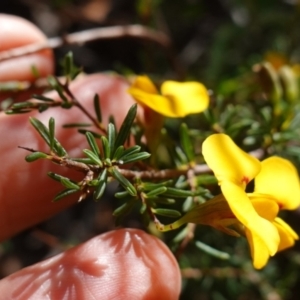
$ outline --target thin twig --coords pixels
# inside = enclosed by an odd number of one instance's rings
[[[196,228],[196,224],[194,223],[188,223],[187,228],[187,233],[184,238],[181,242],[177,250],[176,251],[175,256],[178,260],[182,254],[189,243],[194,237],[194,233]],[[190,168],[187,172],[187,177],[189,185],[190,185],[191,191],[196,191],[196,184],[195,177],[195,173],[193,168]],[[196,198],[195,196],[193,200],[195,204],[196,202]]]
[[[78,100],[74,95],[69,88],[68,84],[62,84],[58,81],[57,81],[61,86],[64,90],[67,95],[71,98],[72,104],[80,109],[92,122],[96,127],[97,128],[102,131],[103,134],[106,134],[106,130],[102,124],[98,122],[98,120],[93,116],[89,112]]]
[[[153,180],[170,179],[178,177],[182,175],[186,175],[188,171],[188,169],[183,170],[171,169],[158,170],[144,171],[136,171],[125,169],[121,169],[119,170],[122,174],[122,175],[129,179],[140,178],[149,180]],[[209,168],[208,166],[203,164],[204,165],[196,165],[193,169],[195,174],[201,174],[208,173],[212,172]]]
[[[196,175],[204,174],[213,172],[206,164],[200,164],[183,170],[172,169],[156,170],[146,170],[137,171],[126,169],[118,168],[118,171],[125,177],[130,180],[139,178],[149,180],[158,180],[171,179],[176,178],[182,175],[186,176],[189,171],[192,170],[193,174]],[[82,162],[78,162],[71,158],[67,157],[61,157],[48,153],[44,153],[49,156],[48,159],[59,165],[79,171],[85,173],[90,170],[96,173],[100,172],[103,168],[97,165],[86,164]],[[18,147],[31,152],[37,152],[37,150],[21,146]],[[255,153],[260,155],[263,152],[259,149],[249,153]],[[117,162],[114,166],[117,167]],[[51,155],[51,159],[49,158]]]
[[[64,45],[82,45],[88,42],[99,40],[129,38],[137,39],[150,42],[155,43],[162,47],[166,56],[168,59],[174,71],[177,75],[179,79],[183,79],[185,72],[178,59],[174,54],[170,38],[164,33],[160,31],[157,31],[141,25],[127,25],[123,26],[114,26],[90,29],[65,35],[64,37],[56,37],[50,38],[46,41],[27,45],[20,47],[4,51],[0,53],[0,62],[10,59],[38,52],[42,50],[59,48]]]
[[[4,51],[0,53],[0,61],[2,61],[13,58],[29,54],[35,53],[39,51],[51,48],[54,49],[60,47],[64,45],[69,45],[74,44],[81,45],[87,42],[97,40],[108,39],[112,39],[127,38],[125,37],[147,40],[158,44],[164,48],[168,48],[171,46],[171,42],[168,36],[161,32],[150,29],[144,26],[138,25],[128,25],[126,26],[116,26],[100,28],[91,29],[69,34],[64,36],[63,38],[59,37],[50,38],[46,41],[32,44]]]

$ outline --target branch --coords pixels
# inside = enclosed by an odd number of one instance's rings
[[[81,45],[87,42],[97,40],[110,39],[127,38],[125,37],[147,40],[158,44],[164,48],[170,48],[171,42],[168,36],[161,32],[153,30],[143,26],[139,25],[128,25],[126,26],[116,26],[92,29],[86,30],[79,32],[69,34],[64,36],[63,38],[59,37],[50,38],[44,42],[31,44],[1,52],[0,55],[0,61],[2,61],[29,54],[36,53],[36,52],[50,48],[54,49],[62,46],[67,44],[68,45],[74,44]]]
[[[194,166],[187,169],[177,170],[179,169],[170,169],[142,171],[135,171],[127,169],[118,168],[118,171],[125,177],[130,180],[139,178],[149,180],[157,180],[172,179],[183,175],[187,176],[188,172],[192,171],[194,176],[195,175],[210,173],[213,171],[205,164],[199,164]],[[61,157],[48,153],[44,153],[48,155],[47,159],[48,159],[57,164],[64,167],[75,169],[80,172],[87,173],[85,172],[92,171],[98,173],[102,170],[101,166],[88,164],[81,162],[75,161],[74,159],[67,157]],[[263,149],[258,149],[248,153],[251,155],[259,159],[263,156]],[[38,151],[33,149],[21,146],[18,147],[33,153]]]
[[[171,64],[173,69],[179,78],[183,78],[185,73],[177,58],[175,56],[171,48],[171,40],[167,35],[160,31],[153,30],[141,25],[126,25],[124,26],[115,26],[90,29],[65,35],[64,37],[59,37],[49,38],[47,41],[28,45],[4,51],[0,53],[0,62],[25,55],[32,54],[47,49],[53,49],[58,48],[64,45],[81,45],[91,41],[108,39],[131,38],[147,41],[158,44],[164,49],[165,53]]]

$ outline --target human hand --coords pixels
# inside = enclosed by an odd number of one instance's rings
[[[177,299],[180,291],[180,272],[176,261],[169,249],[158,239],[139,230],[133,229],[121,229],[103,234],[59,255],[22,270],[1,280],[0,285],[0,294],[3,299]],[[8,116],[3,113],[0,114],[0,142],[1,162],[0,185],[0,222],[1,228],[0,239],[4,240],[20,231],[49,217],[75,203],[77,199],[75,194],[57,203],[52,203],[51,199],[62,188],[45,175],[51,166],[51,171],[72,177],[69,170],[62,169],[45,160],[41,160],[31,164],[24,162],[24,152],[16,147],[20,145],[47,151],[44,144],[28,121],[29,116],[34,116],[46,124],[51,116],[56,119],[56,136],[72,157],[80,154],[81,149],[86,147],[85,136],[76,134],[76,129],[63,129],[60,125],[78,120],[87,121],[78,109],[64,110],[56,107],[40,114],[36,112],[27,114]],[[107,123],[109,114],[117,116],[117,120],[122,121],[128,109],[133,103],[131,97],[126,93],[127,85],[121,78],[100,74],[96,74],[75,81],[71,86],[72,91],[86,108],[92,110],[92,100],[95,93],[100,95],[104,123]],[[9,69],[10,73],[14,74],[14,80],[24,80],[24,77],[18,77],[19,63],[14,64],[11,60]],[[6,77],[2,71],[0,62],[0,77],[3,82]],[[35,61],[33,55],[32,60],[38,69],[40,65],[39,60]],[[23,36],[30,37],[30,29],[26,34],[23,26]],[[4,20],[1,14],[0,22]],[[23,71],[27,66],[22,66]],[[10,22],[9,18],[4,21]]]

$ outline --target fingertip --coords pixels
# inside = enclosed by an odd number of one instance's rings
[[[134,229],[120,229],[103,234],[94,238],[85,243],[36,265],[24,269],[0,281],[0,292],[8,299],[27,299],[31,298],[42,299],[79,299],[144,299],[171,300],[178,299],[181,287],[180,273],[176,260],[170,251],[160,240],[140,230]]]
[[[40,77],[44,77],[54,72],[54,59],[53,52],[50,48],[46,50],[42,50],[35,53],[26,55],[19,57],[5,60],[0,62],[0,81],[4,82],[7,81],[33,81],[37,78],[32,70],[34,68]],[[47,37],[36,26],[27,20],[17,16],[4,14],[0,14],[0,55],[1,52],[27,45],[40,42],[47,42]]]
[[[118,295],[122,295],[122,299],[178,299],[181,288],[181,276],[177,261],[167,246],[161,240],[138,229],[121,229],[106,233],[102,236],[101,243],[105,245],[105,252],[107,256],[103,261],[113,261],[115,265],[107,273],[103,278],[108,287],[110,285],[110,293],[106,299],[114,299]],[[113,275],[114,279],[110,280]],[[105,298],[106,294],[102,296]]]

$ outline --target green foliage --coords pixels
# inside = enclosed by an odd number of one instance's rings
[[[84,157],[70,157],[55,136],[54,119],[49,120],[48,128],[34,117],[29,120],[49,147],[49,154],[34,149],[25,159],[30,162],[40,159],[46,159],[70,168],[75,168],[85,175],[79,183],[50,171],[49,176],[60,183],[65,188],[53,200],[58,201],[73,193],[83,197],[91,190],[94,201],[100,201],[110,182],[117,181],[120,189],[115,193],[116,207],[113,213],[119,225],[127,214],[138,212],[146,226],[172,218],[178,218],[193,207],[207,200],[219,192],[216,179],[205,166],[201,152],[201,146],[204,139],[216,131],[229,134],[241,148],[261,158],[276,155],[290,159],[300,169],[300,135],[299,74],[295,71],[300,60],[299,33],[297,22],[300,13],[296,5],[289,1],[284,2],[256,1],[252,2],[230,1],[219,7],[204,3],[173,1],[138,1],[136,5],[139,19],[160,28],[156,20],[164,16],[164,24],[172,34],[173,42],[178,55],[172,58],[181,66],[182,73],[169,66],[165,57],[157,56],[156,50],[138,54],[144,73],[156,72],[157,83],[164,79],[165,74],[180,77],[186,71],[186,77],[203,81],[212,91],[210,108],[201,115],[190,116],[182,120],[166,120],[163,132],[163,139],[156,153],[151,153],[142,141],[143,129],[135,121],[137,106],[132,106],[118,131],[112,119],[107,128],[103,126],[99,95],[94,96],[94,114],[88,123],[67,123],[64,127],[77,127],[79,133],[85,134],[90,149],[83,149]],[[281,253],[263,272],[256,272],[249,265],[248,250],[242,239],[235,240],[202,227],[192,232],[196,240],[180,255],[179,262],[184,271],[200,271],[190,280],[184,278],[182,299],[191,299],[208,295],[210,299],[269,299],[273,296],[278,299],[291,299],[291,290],[299,276],[299,258],[296,252]],[[72,54],[68,53],[62,63],[67,82],[63,83],[53,76],[48,79],[49,86],[58,92],[61,100],[51,99],[41,95],[34,95],[36,102],[30,101],[15,103],[8,109],[7,114],[27,113],[35,110],[41,112],[56,106],[68,109],[79,105],[68,89],[69,82],[76,77],[81,68],[75,67]],[[173,233],[166,233],[165,239],[176,253],[191,233],[186,226],[174,237]],[[270,61],[265,61],[269,52],[282,55],[285,59],[281,67],[275,68]],[[160,159],[155,169],[149,159],[150,155]],[[297,214],[289,216],[298,225]],[[97,127],[91,131],[87,129],[92,125]],[[131,145],[133,139],[137,145]]]

